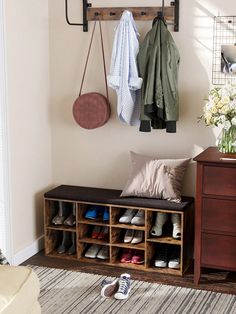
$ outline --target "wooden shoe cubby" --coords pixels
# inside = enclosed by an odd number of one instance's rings
[[[193,261],[193,240],[194,224],[193,220],[194,214],[193,198],[183,196],[182,203],[175,203],[163,200],[138,198],[120,198],[121,191],[116,190],[62,185],[45,193],[44,219],[45,223],[45,253],[47,256],[77,260],[83,262],[95,263],[142,270],[155,273],[165,273],[177,275],[183,275]],[[155,221],[155,217],[158,212],[179,214],[181,221],[181,239],[172,239],[172,225],[169,220],[163,227],[163,235],[160,237],[154,237],[149,233]],[[165,245],[170,249],[174,246],[178,246],[180,253],[180,269],[162,268],[158,268],[154,266],[155,257],[159,248]],[[135,210],[144,210],[145,222],[144,226],[140,226],[129,224],[123,224],[119,223],[119,219],[128,207]],[[65,209],[65,216],[70,215],[74,206],[75,209],[76,224],[74,226],[56,225],[52,224],[52,219],[57,215],[60,201]],[[62,240],[63,232],[70,234],[75,234],[76,250],[75,254],[71,255],[58,253],[57,249]],[[101,246],[108,246],[109,258],[106,260],[95,258],[85,258],[85,253],[91,244],[97,244]],[[139,265],[130,263],[121,263],[120,258],[124,249],[136,250],[144,255],[144,263]],[[97,219],[86,219],[85,214],[90,205],[97,205],[106,207],[109,211],[109,220],[104,222],[102,216]],[[127,229],[140,230],[144,233],[143,242],[136,244],[128,243],[124,243],[124,236]],[[93,239],[91,236],[94,226],[107,227],[109,231],[108,238],[103,240],[97,239]]]

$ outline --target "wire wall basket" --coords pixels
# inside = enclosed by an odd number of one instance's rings
[[[217,85],[223,85],[229,82],[232,83],[236,83],[236,16],[216,16],[214,23],[214,36],[213,40],[214,44],[213,51],[212,77],[212,84]]]

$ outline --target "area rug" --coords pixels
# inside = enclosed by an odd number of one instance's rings
[[[31,266],[40,278],[41,288],[39,301],[42,308],[42,314],[82,313],[87,314],[103,314],[107,313],[118,314],[136,314],[140,313],[153,314],[157,313],[170,314],[176,313],[177,314],[206,314],[210,313],[217,314],[236,314],[236,296],[228,294],[192,289],[146,282],[135,280],[131,281],[131,292],[129,298],[122,301],[111,298],[106,299],[101,297],[100,293],[101,289],[101,282],[105,279],[113,279],[115,278],[98,275],[52,268]]]

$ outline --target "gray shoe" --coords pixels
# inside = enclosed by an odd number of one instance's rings
[[[67,254],[70,255],[74,255],[76,252],[75,244],[72,244],[70,248],[68,249]]]
[[[76,219],[74,215],[72,214],[64,221],[64,225],[70,226],[74,226],[76,223]]]
[[[55,225],[62,225],[63,224],[65,220],[65,216],[61,216],[57,215],[52,219],[52,223]]]
[[[65,253],[70,246],[71,244],[71,236],[70,232],[63,231],[63,234],[62,241],[58,248],[57,247],[57,252],[58,254],[62,254]]]
[[[145,218],[145,212],[142,210],[138,210],[138,211],[134,217],[132,218],[131,223],[131,224],[140,226],[144,226],[145,222],[144,216]]]
[[[86,252],[85,255],[85,257],[90,258],[96,258],[98,253],[101,248],[101,246],[96,244],[92,244]]]
[[[108,246],[103,246],[99,251],[96,257],[100,259],[101,259],[105,260],[109,258],[109,251]]]
[[[104,285],[103,286],[101,292],[101,296],[107,298],[111,297],[118,291],[119,287],[119,283],[118,279],[113,280],[115,281],[109,282],[108,282]]]
[[[67,253],[67,255],[74,255],[76,252],[76,239],[75,241],[76,236],[75,233],[72,232],[71,235],[71,245],[68,250]]]

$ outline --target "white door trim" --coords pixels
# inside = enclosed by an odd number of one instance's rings
[[[7,86],[6,55],[5,26],[5,0],[0,0],[0,70],[0,119],[1,119],[0,123],[1,129],[0,135],[1,137],[0,142],[2,146],[2,163],[3,173],[1,174],[3,187],[1,190],[1,201],[3,205],[3,212],[2,216],[4,229],[4,238],[3,243],[5,243],[4,252],[10,262],[12,262],[12,241],[11,218],[10,193],[10,166],[9,157],[8,134],[7,93]]]

